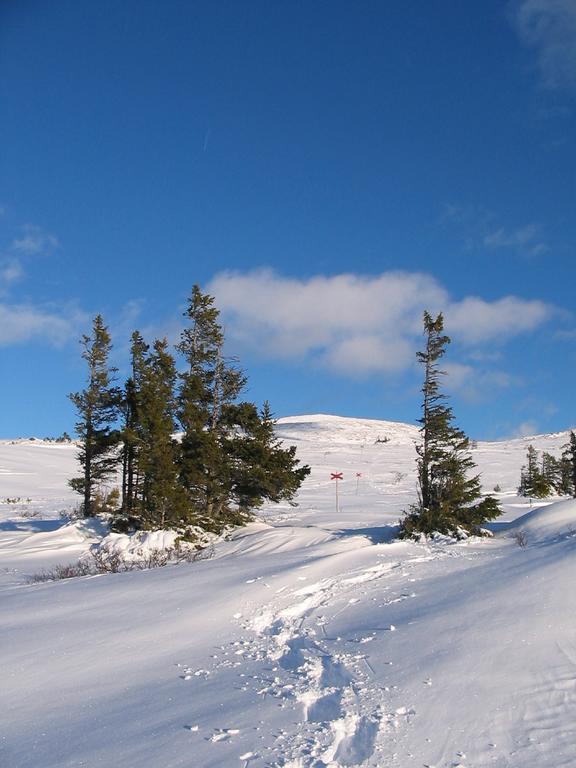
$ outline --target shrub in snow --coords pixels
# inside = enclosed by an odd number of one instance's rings
[[[29,582],[34,583],[111,573],[119,573],[137,570],[144,570],[203,559],[210,557],[212,550],[207,544],[201,547],[180,542],[176,532],[165,532],[159,531],[128,536],[117,534],[111,534],[95,545],[77,562],[72,564],[60,564],[32,576]]]

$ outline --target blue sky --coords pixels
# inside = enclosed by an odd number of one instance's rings
[[[453,342],[446,357],[447,381],[458,423],[476,438],[493,438],[576,426],[572,383],[576,351],[574,306],[576,231],[576,7],[573,0],[526,0],[473,3],[419,2],[232,2],[5,0],[0,5],[0,349],[0,436],[55,435],[72,428],[75,414],[65,394],[84,385],[78,338],[99,311],[112,329],[121,375],[131,329],[176,338],[187,295],[195,281],[217,297],[227,332],[229,353],[239,356],[249,376],[249,399],[269,399],[277,415],[318,412],[412,421],[418,418],[420,375],[413,353],[421,346],[421,310],[443,311]]]

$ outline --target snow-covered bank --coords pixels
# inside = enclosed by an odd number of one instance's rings
[[[507,521],[492,540],[428,544],[392,541],[399,514],[414,498],[414,427],[326,416],[285,419],[278,428],[313,469],[298,498],[299,507],[277,506],[264,509],[262,519],[217,545],[213,559],[145,572],[120,573],[26,586],[29,571],[87,550],[97,533],[73,541],[72,526],[59,527],[56,508],[68,497],[63,478],[75,470],[64,451],[60,475],[52,464],[54,454],[30,447],[22,461],[9,452],[17,447],[0,444],[0,469],[11,468],[1,495],[41,498],[45,519],[21,519],[12,505],[3,505],[0,555],[13,571],[3,580],[1,621],[4,719],[0,754],[2,765],[35,768],[72,766],[217,767],[409,766],[527,768],[576,764],[576,599],[573,593],[576,505],[572,500],[532,509],[528,500],[514,497],[526,446],[523,440],[477,446],[479,468],[489,470],[488,490],[497,482],[502,488]],[[540,450],[556,451],[566,436],[541,436],[530,441]],[[330,471],[343,471],[338,512]],[[516,530],[525,532],[525,546],[517,546]],[[26,470],[34,480],[27,485],[19,479]]]

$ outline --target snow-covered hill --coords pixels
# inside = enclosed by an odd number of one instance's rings
[[[58,513],[77,503],[65,483],[76,471],[74,446],[34,442],[0,443],[0,508],[2,709],[3,713],[0,765],[22,768],[105,767],[173,768],[392,766],[551,768],[576,765],[576,600],[575,596],[576,502],[571,500],[535,505],[514,495],[528,443],[558,455],[567,433],[478,445],[475,454],[487,490],[499,483],[506,513],[491,540],[421,544],[393,541],[398,516],[415,498],[414,445],[418,429],[404,424],[327,416],[282,418],[278,431],[313,469],[294,506],[266,507],[259,520],[218,545],[212,559],[175,567],[30,585],[25,578],[43,567],[75,559],[99,534],[84,524],[63,524]],[[338,510],[330,472],[343,472]]]

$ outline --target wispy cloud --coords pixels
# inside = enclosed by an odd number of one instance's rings
[[[535,223],[529,223],[519,227],[507,227],[501,224],[497,215],[483,206],[471,205],[460,205],[451,203],[445,205],[441,219],[443,225],[453,228],[468,250],[475,250],[485,248],[490,250],[505,249],[511,249],[522,255],[537,256],[550,250],[541,235],[541,227]]]
[[[536,422],[532,420],[528,420],[519,424],[513,431],[510,436],[512,438],[521,438],[531,436],[538,434],[538,426]]]
[[[14,238],[10,246],[10,250],[15,253],[28,256],[42,254],[50,252],[59,245],[58,238],[54,235],[37,226],[28,224],[21,227],[21,234]]]
[[[415,352],[422,344],[422,311],[444,312],[449,335],[472,350],[486,344],[499,345],[520,334],[529,332],[541,325],[554,313],[553,308],[540,301],[528,301],[512,296],[489,302],[477,297],[454,301],[443,286],[431,276],[421,273],[389,272],[376,276],[343,275],[314,277],[306,280],[283,277],[268,270],[246,273],[223,273],[216,276],[208,287],[222,311],[229,337],[266,358],[307,360],[348,376],[401,372],[413,367]]]
[[[493,396],[494,392],[500,391],[522,383],[519,379],[502,370],[492,369],[484,369],[461,363],[446,362],[442,367],[447,374],[446,386],[449,391],[458,393],[464,400],[474,403],[482,402]]]
[[[0,346],[7,346],[31,341],[39,338],[55,346],[61,346],[70,340],[78,336],[78,327],[84,325],[86,317],[80,310],[72,306],[64,307],[60,312],[49,306],[37,306],[30,304],[18,304],[0,303]]]
[[[502,227],[486,234],[483,241],[485,246],[492,249],[496,249],[511,248],[520,250],[531,255],[538,255],[548,251],[548,246],[539,240],[539,227],[533,223],[520,228],[508,230]]]
[[[23,277],[23,273],[22,266],[18,260],[7,260],[3,262],[0,262],[0,291]]]
[[[555,338],[561,341],[576,341],[576,328],[568,328],[570,329],[559,330],[555,332],[554,337]]]
[[[0,347],[4,347],[38,341],[58,347],[78,338],[81,331],[87,325],[88,317],[75,303],[43,303],[19,300],[15,297],[14,284],[26,277],[25,269],[36,256],[51,254],[59,245],[58,237],[36,225],[26,224],[11,233],[0,254]]]
[[[474,250],[481,246],[486,236],[497,227],[497,217],[493,212],[480,205],[469,205],[450,202],[444,204],[440,220],[442,226],[455,230],[467,250]]]
[[[548,88],[555,89],[563,88],[576,89],[576,2],[572,0],[521,0],[512,5],[513,23],[522,41],[534,50],[543,85]]]

